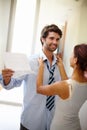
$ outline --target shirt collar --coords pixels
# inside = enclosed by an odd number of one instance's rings
[[[44,54],[42,50],[40,52],[40,56],[39,54],[40,58],[43,58],[43,62],[44,61],[48,60],[45,54]],[[57,61],[56,55],[54,53],[53,55],[54,55],[53,63],[54,65]]]

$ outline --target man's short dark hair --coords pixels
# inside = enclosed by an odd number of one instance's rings
[[[59,34],[61,39],[62,35],[62,32],[60,28],[56,25],[54,24],[50,24],[52,25],[48,25],[43,28],[41,32],[41,35],[40,40],[43,46],[42,38],[46,38],[48,36],[49,32],[53,32],[58,33],[58,36]]]

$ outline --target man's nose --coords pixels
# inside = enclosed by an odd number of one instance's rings
[[[58,42],[55,38],[53,41],[54,44],[58,44]]]

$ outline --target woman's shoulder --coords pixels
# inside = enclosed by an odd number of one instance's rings
[[[86,85],[87,87],[87,81],[81,82],[74,79],[70,79],[69,82],[75,85],[78,85],[81,86],[79,85],[84,86]]]
[[[83,81],[85,82],[78,81],[74,79],[71,78],[65,81],[68,83],[69,83],[73,84],[71,83],[76,84],[80,84],[78,85],[83,84],[81,85],[87,84],[87,80]]]

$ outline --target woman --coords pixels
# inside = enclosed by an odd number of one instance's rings
[[[44,95],[58,95],[58,99],[56,102],[56,106],[55,113],[51,126],[50,130],[81,130],[80,122],[78,114],[81,107],[87,99],[87,76],[86,78],[85,73],[87,70],[87,44],[85,44],[75,45],[73,53],[70,59],[70,65],[73,69],[73,72],[71,78],[67,80],[59,81],[61,82],[56,82],[50,85],[43,85],[43,81],[44,63],[45,62],[40,59],[39,62],[40,65],[37,80],[37,92]],[[61,70],[62,74],[61,76],[63,76],[63,70],[62,72]],[[58,63],[59,66],[61,64],[59,63]],[[60,62],[60,60],[58,61]],[[62,71],[62,68],[61,69]],[[64,100],[65,99],[67,100]]]

